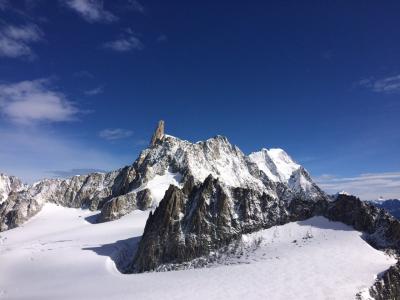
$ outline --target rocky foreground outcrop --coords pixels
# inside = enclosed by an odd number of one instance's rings
[[[334,221],[339,221],[354,227],[355,229],[364,233],[365,240],[374,247],[400,257],[400,222],[395,218],[384,210],[350,195],[338,195],[337,199],[328,206],[325,216]],[[400,299],[400,260],[396,265],[391,267],[390,269],[381,274],[375,283],[370,289],[370,294],[374,299],[381,300],[395,300]]]
[[[303,220],[315,215],[322,214],[328,204],[328,197],[321,193],[320,198],[314,199],[295,197],[289,202],[279,197],[273,197],[265,192],[246,188],[228,186],[209,175],[202,184],[188,188],[187,186],[182,189],[171,185],[156,210],[149,217],[137,252],[131,265],[130,272],[139,272],[180,268],[180,264],[208,255],[212,252],[221,248],[236,240],[243,234],[254,232],[263,229],[297,220]]]
[[[201,184],[181,189],[171,185],[155,211],[150,215],[137,251],[130,265],[124,271],[128,273],[134,272],[163,271],[202,266],[207,263],[207,257],[218,251],[223,251],[224,247],[238,240],[242,235],[293,221],[299,221],[315,216],[323,216],[331,220],[345,223],[364,233],[363,238],[374,247],[398,256],[400,252],[400,222],[383,210],[362,201],[354,196],[344,195],[339,195],[336,199],[325,196],[312,200],[302,197],[296,197],[289,202],[274,198],[267,194],[244,188],[231,188],[227,187],[217,179],[210,176]],[[375,299],[399,299],[400,283],[400,265],[399,263],[382,274],[370,290],[371,297]]]
[[[40,211],[43,206],[46,202],[54,203],[65,207],[82,208],[87,208],[91,210],[97,210],[102,208],[105,202],[117,197],[128,192],[130,188],[129,185],[134,178],[135,172],[132,167],[126,167],[119,170],[107,173],[94,173],[87,175],[80,175],[67,179],[46,179],[30,185],[14,185],[17,187],[7,190],[6,199],[0,203],[0,231],[2,231],[17,227]]]

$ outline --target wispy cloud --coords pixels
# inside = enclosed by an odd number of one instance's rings
[[[127,8],[130,10],[136,11],[142,13],[144,13],[145,12],[145,8],[139,1],[135,0],[128,0]]]
[[[133,132],[129,130],[118,128],[114,128],[116,129],[105,129],[99,132],[99,136],[104,139],[112,141],[120,139],[128,138],[128,137],[132,136]]]
[[[68,7],[73,10],[77,13],[85,20],[90,23],[101,22],[110,23],[118,20],[118,17],[109,11],[104,9],[104,4],[102,0],[63,0],[63,3]]]
[[[39,41],[43,39],[43,34],[39,27],[34,24],[29,24],[21,26],[3,26],[0,30],[0,56],[12,58],[23,57],[30,59],[35,58],[35,54],[31,48],[31,44]]]
[[[119,52],[127,52],[133,50],[141,50],[145,47],[141,41],[134,32],[130,29],[126,29],[123,34],[122,34],[116,39],[115,40],[104,43],[103,46],[104,48],[113,50]]]
[[[359,81],[359,85],[370,89],[374,91],[374,92],[385,93],[399,93],[400,91],[400,75],[395,75],[397,76],[393,76],[379,79],[370,78],[366,78]]]
[[[9,5],[8,0],[0,0],[0,10],[5,10],[8,5]]]
[[[85,95],[89,96],[93,96],[103,93],[104,89],[102,86],[98,86],[100,87],[96,87],[96,88],[85,91],[84,92]]]
[[[53,122],[69,121],[74,119],[79,111],[77,107],[70,101],[66,97],[63,93],[54,90],[51,86],[51,81],[48,79],[38,79],[36,80],[5,84],[0,84],[0,111],[3,115],[14,123],[25,124],[30,124],[44,121]]]
[[[364,200],[372,200],[380,198],[378,197],[389,198],[400,198],[400,172],[387,172],[385,173],[374,173],[360,174],[359,176],[351,177],[337,177],[333,175],[323,175],[314,179],[319,186],[327,192],[333,194],[342,190],[355,195]]]
[[[168,41],[168,37],[164,34],[162,34],[158,36],[156,40],[156,41],[160,43]]]
[[[74,170],[113,170],[130,163],[134,157],[133,155],[120,155],[116,156],[110,152],[103,150],[91,145],[86,139],[83,141],[81,137],[69,136],[64,135],[59,132],[54,132],[43,127],[15,128],[0,127],[0,172],[20,177],[25,181],[32,182],[42,178],[48,178],[50,174],[58,176],[66,176]]]

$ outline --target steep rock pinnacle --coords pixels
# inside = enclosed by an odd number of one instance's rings
[[[158,123],[158,125],[152,137],[150,144],[150,146],[154,146],[157,142],[157,141],[162,140],[162,139],[164,135],[164,121],[162,120],[161,119]]]

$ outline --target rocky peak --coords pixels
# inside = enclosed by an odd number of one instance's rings
[[[8,195],[12,192],[18,191],[24,187],[23,183],[16,177],[12,176],[8,176],[4,174],[0,173],[0,203],[5,202],[8,197]]]
[[[162,140],[164,136],[164,128],[165,124],[163,120],[160,120],[152,137],[150,144],[150,146],[154,146],[157,142]]]

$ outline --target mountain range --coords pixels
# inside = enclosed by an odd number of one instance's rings
[[[113,262],[121,273],[137,273],[201,268],[212,265],[220,258],[238,254],[231,248],[245,236],[294,222],[301,222],[317,217],[346,224],[363,233],[363,239],[376,249],[383,250],[397,256],[400,252],[400,223],[382,209],[380,204],[363,202],[354,196],[343,194],[331,197],[319,188],[305,168],[297,163],[283,149],[262,149],[247,155],[222,136],[216,136],[205,141],[193,143],[164,133],[164,122],[160,121],[148,147],[143,150],[132,165],[110,172],[75,176],[67,179],[45,179],[30,185],[25,184],[18,178],[1,174],[0,179],[0,231],[6,231],[21,226],[40,212],[47,203],[70,208],[82,208],[98,212],[90,221],[97,224],[115,221],[135,211],[145,211],[149,213],[142,235],[134,246],[119,255]],[[400,299],[400,263],[397,263],[381,274],[367,291],[368,297],[360,294],[356,297],[366,299]],[[385,202],[386,207],[393,202]],[[398,204],[394,199],[393,205]]]

